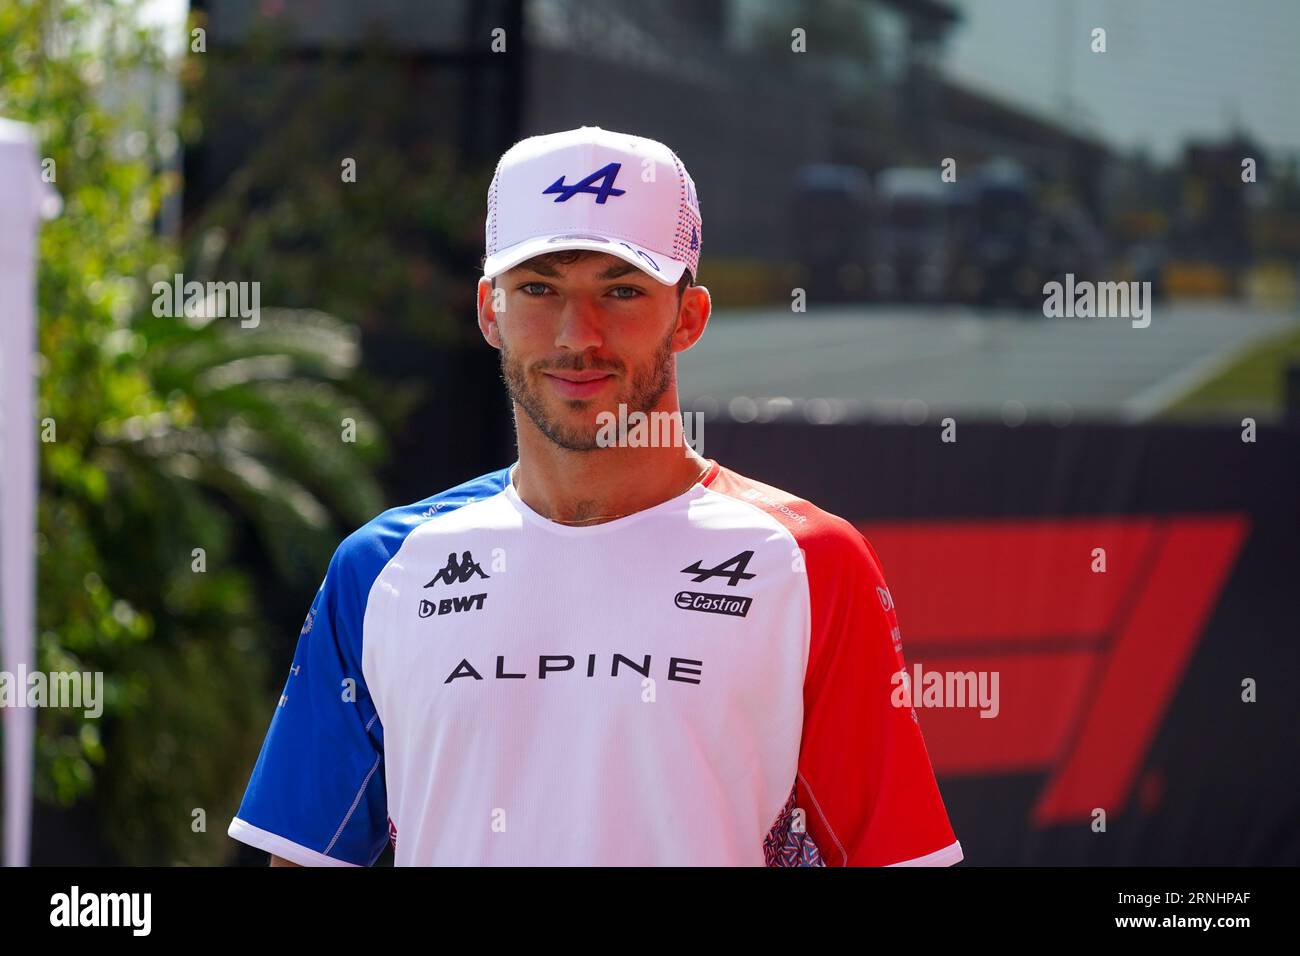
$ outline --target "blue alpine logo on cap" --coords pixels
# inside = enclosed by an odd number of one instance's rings
[[[572,185],[565,185],[563,175],[543,191],[543,195],[559,193],[554,202],[563,202],[580,193],[589,193],[597,196],[596,203],[603,204],[609,196],[622,196],[626,190],[614,188],[614,181],[621,167],[620,163],[612,162],[604,167],[594,172],[581,181]],[[600,188],[592,188],[597,181],[601,182]]]

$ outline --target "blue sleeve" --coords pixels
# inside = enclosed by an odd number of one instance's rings
[[[360,550],[352,537],[336,551],[302,628],[292,664],[238,812],[228,831],[230,836],[302,865],[372,865],[382,852],[388,836],[386,787],[383,760],[383,730],[361,671],[362,624],[368,592],[375,575],[364,573],[365,560],[348,560]]]

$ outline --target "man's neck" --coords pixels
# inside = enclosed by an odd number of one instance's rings
[[[583,452],[564,450],[540,434],[528,422],[528,434],[521,425],[519,436],[519,464],[512,474],[517,494],[533,510],[557,522],[597,524],[649,508],[685,493],[702,476],[709,462],[689,447],[612,447]]]

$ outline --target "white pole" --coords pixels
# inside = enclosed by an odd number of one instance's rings
[[[36,235],[46,196],[53,192],[42,182],[32,137],[24,125],[0,119],[0,671],[7,672],[16,700],[25,703],[26,686],[13,686],[17,676],[35,670],[34,610],[37,473],[34,358],[36,350],[35,291]],[[35,712],[24,706],[0,707],[4,742],[4,865],[27,866],[30,858],[33,751]]]

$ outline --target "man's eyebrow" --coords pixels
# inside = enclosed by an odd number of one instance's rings
[[[617,278],[630,273],[642,271],[638,267],[626,261],[621,261],[612,265],[603,272],[596,277],[602,280]]]
[[[549,277],[554,278],[560,277],[560,273],[551,266],[541,261],[537,261],[539,262],[524,264],[519,267],[525,271],[529,271]]]
[[[620,260],[596,276],[597,280],[607,280],[617,278],[635,272],[641,271],[638,267],[625,261]],[[541,261],[520,267],[526,271],[530,271],[551,278],[561,278],[562,274],[550,265]]]

